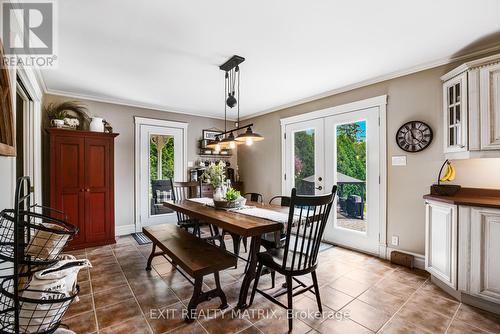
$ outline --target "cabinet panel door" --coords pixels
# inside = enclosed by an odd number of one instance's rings
[[[427,271],[446,284],[455,289],[457,288],[457,213],[457,206],[431,202],[426,203],[426,250],[425,265]]]
[[[500,64],[493,64],[480,69],[480,98],[481,120],[481,148],[485,150],[500,149]]]
[[[468,151],[468,115],[467,74],[466,72],[443,83],[443,105],[444,127],[444,153],[463,152]]]
[[[112,207],[110,189],[110,143],[107,139],[85,138],[85,178],[86,190],[85,194],[86,230],[86,238],[87,242],[99,242],[108,240],[111,236],[112,220]]]
[[[83,163],[84,159],[84,142],[83,138],[67,137],[54,137],[53,155],[54,159],[50,162],[55,165],[53,165],[51,177],[54,183],[51,206],[62,211],[67,215],[69,223],[79,227],[79,232],[71,243],[71,247],[85,242],[84,205],[84,167]]]
[[[500,210],[477,208],[472,208],[471,233],[471,293],[498,303],[500,299]]]

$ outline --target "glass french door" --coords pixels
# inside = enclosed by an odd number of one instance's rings
[[[337,198],[324,234],[324,240],[336,244],[372,253],[378,254],[379,240],[379,195],[380,155],[379,113],[379,108],[364,109],[298,123],[285,125],[285,183],[284,191],[289,194],[292,188],[296,188],[299,194],[311,195],[329,192],[335,183],[338,187]]]
[[[315,119],[309,121],[291,124],[286,126],[285,139],[285,148],[287,155],[285,162],[286,166],[285,179],[285,193],[290,194],[292,188],[296,188],[297,194],[304,195],[313,195],[323,193],[324,183],[324,155],[323,148],[324,142],[323,133],[324,123],[322,119]]]
[[[176,215],[162,205],[161,200],[168,200],[171,195],[170,191],[166,189],[164,185],[172,178],[177,181],[181,181],[183,177],[183,129],[146,125],[141,125],[140,132],[140,144],[141,148],[140,153],[140,163],[141,211],[140,218],[142,227],[162,223],[176,221]]]

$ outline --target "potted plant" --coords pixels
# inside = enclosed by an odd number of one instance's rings
[[[219,163],[211,163],[203,174],[201,179],[206,183],[213,185],[213,192],[214,190],[213,197],[214,201],[219,201],[223,199],[222,187],[225,181],[225,169],[226,165],[223,161],[219,161]]]
[[[64,120],[67,116],[67,110],[53,109],[48,112],[49,121],[50,119],[52,126],[59,128],[62,128],[64,125]]]

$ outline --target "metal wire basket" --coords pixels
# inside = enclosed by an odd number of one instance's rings
[[[15,210],[6,209],[0,212],[0,262],[9,261],[13,261],[15,240],[14,235],[14,230],[18,224],[22,224],[24,231],[24,258],[19,260],[20,264],[36,267],[39,266],[45,266],[54,263],[61,252],[74,236],[78,232],[78,228],[65,222],[64,220],[40,213],[29,211],[21,211],[19,215],[20,219],[18,223],[15,220]],[[0,270],[0,277],[2,276]]]
[[[71,294],[67,295],[63,293],[51,291],[34,289],[30,289],[29,284],[25,284],[26,288],[18,288],[18,299],[14,298],[14,279],[7,278],[2,281],[0,288],[0,327],[0,333],[32,333],[47,334],[52,333],[58,328],[63,317],[72,302],[79,292],[78,284]],[[15,321],[16,314],[18,317],[17,322],[19,328],[16,332]],[[17,308],[18,312],[14,312]]]

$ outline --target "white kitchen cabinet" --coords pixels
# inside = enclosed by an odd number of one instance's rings
[[[470,235],[470,272],[469,293],[477,296],[489,301],[500,303],[500,210],[496,209],[482,208],[471,208]]]
[[[426,201],[426,247],[425,266],[426,270],[442,282],[456,290],[457,288],[457,210],[457,206],[433,201]]]
[[[496,63],[491,65],[481,68],[479,72],[480,76],[480,104],[482,128],[481,135],[481,149],[486,150],[500,150],[500,63]]]
[[[465,63],[451,71],[441,77],[443,84],[443,119],[444,153],[448,159],[456,159],[500,157],[500,54]]]

